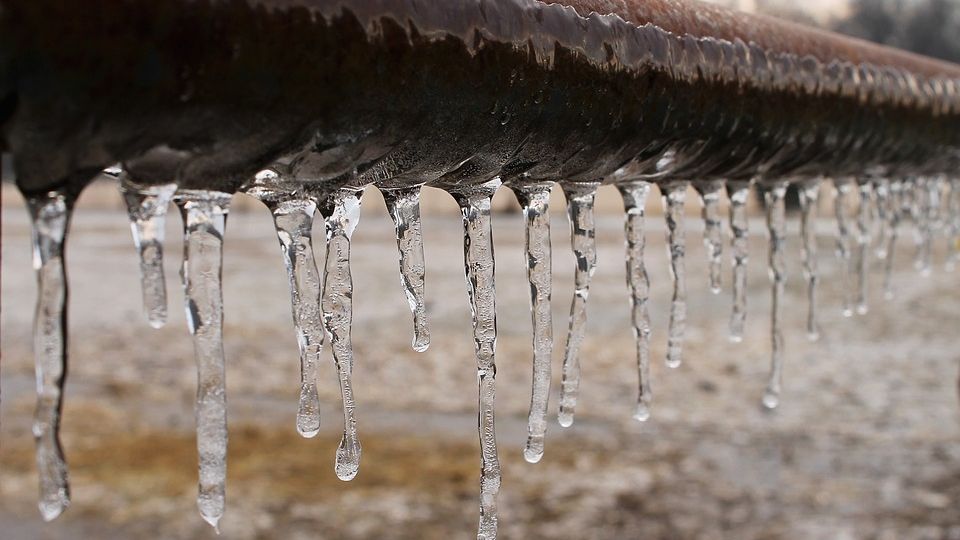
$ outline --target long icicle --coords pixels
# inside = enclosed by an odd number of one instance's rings
[[[199,458],[199,492],[197,502],[201,516],[217,530],[225,509],[225,492],[227,449],[227,420],[224,351],[223,347],[222,260],[223,239],[231,195],[223,192],[200,190],[182,190],[177,192],[175,199],[184,221],[184,252],[182,275],[188,325],[193,338],[198,374],[196,405],[197,443]]]
[[[481,447],[480,513],[477,540],[495,540],[497,535],[497,501],[501,480],[501,472],[496,443],[495,420],[495,351],[497,331],[495,301],[495,269],[491,217],[491,197],[501,182],[498,178],[481,186],[476,186],[466,191],[453,193],[461,209],[464,231],[464,268],[472,316],[478,379],[478,429]]]
[[[167,210],[177,186],[173,183],[151,186],[139,186],[131,181],[125,174],[121,174],[120,190],[126,205],[136,248],[140,259],[141,285],[144,312],[150,325],[155,328],[160,328],[167,322],[167,295],[163,263],[163,255],[164,229]]]
[[[785,225],[785,208],[784,199],[788,182],[779,182],[768,188],[765,194],[767,217],[767,225],[769,233],[769,268],[772,286],[771,329],[771,369],[766,391],[762,401],[766,409],[774,409],[779,405],[782,382],[783,360],[783,339],[780,310],[784,292],[785,278],[784,244],[786,236]]]
[[[817,243],[816,218],[819,198],[820,178],[799,186],[799,200],[801,211],[801,229],[803,270],[804,276],[807,281],[808,310],[806,327],[808,339],[815,341],[819,339],[820,333],[817,318],[817,305],[816,292],[819,279],[817,256]]]
[[[719,181],[704,182],[695,184],[702,204],[702,217],[704,224],[703,240],[707,251],[709,275],[709,288],[713,294],[719,294],[721,290],[722,252],[723,248],[722,241],[722,223],[719,208],[719,204],[723,187],[723,182]]]
[[[426,351],[430,343],[430,334],[425,299],[425,264],[420,215],[420,186],[410,188],[381,190],[389,212],[394,222],[398,249],[401,282],[413,317],[414,334],[412,346],[417,353]]]
[[[575,280],[575,291],[571,304],[569,324],[563,363],[558,421],[561,426],[568,427],[573,424],[581,377],[580,348],[584,338],[587,319],[587,303],[591,278],[595,271],[597,256],[596,247],[594,206],[596,190],[599,184],[591,183],[562,185],[567,202],[567,211],[571,232],[571,244],[576,259]]]
[[[857,234],[856,238],[857,246],[857,283],[856,312],[862,316],[869,311],[867,291],[868,287],[869,249],[871,241],[871,223],[873,204],[873,187],[871,181],[861,181],[858,186],[859,198],[859,203],[857,215]]]
[[[732,309],[729,327],[730,340],[734,342],[741,342],[743,338],[747,311],[747,286],[749,231],[746,205],[749,196],[751,183],[747,181],[729,181],[727,185],[728,198],[730,202],[729,213],[730,228],[732,233],[731,243],[732,261]]]
[[[320,429],[320,406],[317,385],[319,377],[319,364],[324,338],[320,301],[322,282],[315,259],[312,241],[312,231],[317,203],[307,198],[294,198],[270,205],[288,277],[291,295],[292,315],[296,332],[300,358],[300,370],[301,380],[296,421],[296,429],[301,436],[309,438],[316,436]]]
[[[888,207],[887,214],[889,232],[885,252],[883,286],[884,298],[889,301],[895,297],[892,283],[895,249],[899,234],[899,226],[904,214],[904,188],[902,179],[897,179],[889,183]]]
[[[324,209],[326,232],[326,254],[321,305],[325,327],[329,338],[339,378],[344,420],[343,436],[336,452],[335,471],[339,479],[345,481],[351,480],[358,474],[362,450],[358,437],[352,381],[353,358],[352,339],[352,310],[353,286],[350,265],[351,238],[360,218],[362,190],[340,189],[320,204]]]
[[[682,350],[686,324],[686,310],[685,245],[684,208],[687,190],[689,183],[685,181],[677,181],[662,186],[662,196],[667,227],[667,242],[673,286],[667,344],[666,365],[671,368],[678,368],[682,362]]]
[[[650,378],[650,365],[649,350],[651,327],[649,312],[649,301],[650,283],[644,260],[645,238],[645,207],[651,184],[641,181],[617,186],[622,197],[626,215],[625,221],[626,255],[625,259],[627,283],[631,293],[631,320],[634,330],[638,376],[638,395],[634,418],[642,422],[647,421],[651,416],[650,408],[652,397]]]
[[[551,243],[549,212],[549,202],[552,183],[534,183],[512,187],[523,209],[525,220],[525,255],[530,293],[531,314],[533,329],[533,366],[531,400],[528,418],[528,436],[524,451],[524,458],[531,463],[538,463],[543,457],[547,422],[546,418],[549,400],[551,376],[551,363],[553,348],[553,327],[551,307],[552,276]]]
[[[68,473],[59,435],[64,385],[67,373],[67,319],[68,287],[64,254],[64,249],[69,229],[73,200],[64,193],[52,192],[45,195],[29,197],[27,201],[32,223],[33,263],[37,278],[38,292],[34,324],[34,348],[37,394],[37,400],[32,430],[36,445],[36,458],[39,477],[39,508],[42,518],[48,522],[58,517],[70,504],[70,491]]]
[[[851,262],[850,229],[846,208],[848,195],[852,190],[853,183],[846,179],[835,179],[834,183],[835,189],[834,211],[837,225],[836,252],[841,264],[841,272],[843,277],[842,306],[842,314],[846,317],[853,316],[851,280],[852,273]]]

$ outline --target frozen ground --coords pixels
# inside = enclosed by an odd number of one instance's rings
[[[763,221],[754,215],[747,336],[743,344],[728,344],[729,266],[725,259],[724,292],[709,294],[698,221],[688,221],[690,317],[684,365],[677,371],[663,367],[669,283],[660,217],[650,218],[648,260],[653,286],[654,417],[644,426],[632,420],[636,375],[624,274],[621,219],[610,211],[598,218],[599,263],[590,298],[588,334],[583,353],[583,385],[575,426],[564,430],[555,423],[556,394],[574,268],[559,198],[554,213],[554,382],[546,454],[541,464],[529,465],[522,458],[530,379],[530,328],[519,214],[496,215],[498,311],[498,434],[504,471],[500,501],[502,538],[598,539],[653,538],[960,538],[960,419],[956,392],[960,275],[939,271],[924,280],[909,265],[913,247],[902,241],[895,283],[898,299],[884,303],[873,271],[870,314],[847,321],[839,313],[840,274],[832,252],[833,222],[821,212],[822,340],[812,345],[804,339],[805,292],[799,269],[796,215],[789,222],[785,393],[780,410],[770,415],[758,407],[768,369],[769,291]],[[410,350],[411,321],[396,273],[392,226],[377,195],[369,193],[354,244],[356,392],[364,456],[359,477],[349,484],[336,480],[332,465],[340,427],[335,371],[328,361],[321,386],[324,429],[316,439],[300,439],[294,429],[298,375],[286,280],[268,214],[256,208],[230,216],[224,259],[230,434],[227,513],[222,523],[224,538],[422,539],[471,538],[476,528],[479,457],[475,425],[475,363],[463,277],[460,223],[452,202],[441,197],[426,207],[424,218],[433,345],[424,355]],[[137,265],[119,199],[101,190],[86,197],[76,215],[68,254],[71,287],[71,362],[62,433],[72,474],[74,506],[56,523],[45,525],[38,519],[30,429],[33,389],[30,330],[35,289],[25,211],[6,189],[2,222],[2,422],[0,426],[0,534],[1,538],[214,538],[195,509],[196,465],[192,407],[195,372],[176,279],[180,253],[178,218],[168,224],[167,267],[171,306],[170,324],[156,332],[140,316]],[[604,189],[602,208],[617,208],[616,194]]]

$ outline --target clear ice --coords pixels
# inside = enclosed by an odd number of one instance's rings
[[[948,253],[945,265],[946,271],[950,272],[954,271],[960,258],[960,179],[952,178],[949,183],[947,222]]]
[[[853,316],[853,302],[851,277],[852,273],[851,256],[851,236],[847,213],[848,195],[853,191],[853,183],[848,179],[835,179],[834,184],[836,192],[834,203],[834,211],[837,225],[836,252],[841,264],[842,284],[842,312],[845,317]]]
[[[562,186],[567,202],[567,213],[571,231],[571,244],[576,260],[576,265],[574,279],[575,289],[571,305],[568,331],[563,362],[558,423],[567,428],[573,424],[581,377],[580,349],[584,338],[587,319],[587,305],[590,283],[595,270],[597,259],[594,207],[597,183],[570,183]]]
[[[218,531],[225,508],[225,489],[227,458],[227,419],[224,352],[223,345],[222,254],[225,225],[231,199],[231,194],[216,191],[198,190],[179,190],[174,198],[184,220],[184,253],[181,274],[185,296],[187,321],[193,338],[198,377],[196,403],[197,443],[199,459],[199,492],[197,502],[201,516]]]
[[[321,306],[325,328],[328,334],[340,383],[344,423],[343,436],[336,452],[335,471],[338,478],[344,481],[352,480],[358,474],[361,455],[361,447],[358,437],[352,381],[353,357],[352,341],[353,285],[350,264],[351,237],[359,222],[362,191],[344,188],[332,193],[321,205],[325,213],[326,249]]]
[[[801,185],[798,189],[801,212],[801,229],[803,274],[807,282],[808,310],[806,328],[808,338],[812,341],[819,339],[820,333],[817,317],[817,303],[816,294],[819,277],[817,257],[817,240],[816,221],[821,179],[817,179]]]
[[[717,181],[695,184],[702,204],[702,217],[704,224],[704,234],[703,239],[708,258],[709,282],[709,288],[713,294],[721,293],[722,248],[722,223],[720,215],[719,205],[724,182]]]
[[[164,226],[168,207],[177,188],[175,183],[150,186],[140,186],[132,182],[125,174],[121,174],[119,186],[126,205],[136,249],[140,259],[141,282],[144,312],[150,325],[155,328],[160,328],[167,322],[167,295],[163,263]]]
[[[873,202],[873,184],[869,181],[861,181],[858,186],[859,196],[859,205],[857,215],[857,256],[856,260],[857,268],[857,286],[856,309],[858,314],[863,315],[868,312],[867,290],[868,286],[869,248],[872,239],[871,233]]]
[[[746,205],[749,197],[751,183],[747,181],[728,181],[727,186],[728,197],[730,202],[729,213],[729,221],[732,234],[731,242],[732,262],[732,309],[729,327],[730,340],[734,342],[742,342],[747,312],[747,287],[749,231]]]
[[[684,206],[689,182],[679,181],[667,184],[661,187],[667,230],[667,246],[670,259],[670,267],[673,284],[673,293],[671,303],[666,360],[666,365],[671,368],[678,368],[682,362],[682,349],[686,324],[686,310],[685,247]]]
[[[32,223],[33,263],[37,278],[38,292],[34,323],[34,343],[37,401],[32,429],[36,445],[36,457],[39,480],[39,508],[42,518],[49,522],[58,517],[70,504],[70,492],[67,468],[59,436],[63,393],[67,369],[67,313],[68,287],[64,254],[64,248],[69,228],[73,201],[65,193],[51,192],[44,195],[28,198],[28,208]]]
[[[785,209],[784,199],[787,187],[787,182],[778,182],[765,190],[765,198],[769,239],[769,270],[772,286],[771,327],[771,369],[766,391],[761,402],[768,409],[774,409],[779,405],[782,382],[783,360],[783,340],[780,309],[783,297],[785,280],[784,244],[786,236]]]
[[[381,190],[389,212],[394,222],[397,240],[401,282],[413,317],[414,334],[412,346],[417,353],[426,351],[430,343],[430,334],[425,301],[425,264],[420,214],[420,186],[410,188]]]
[[[495,379],[496,375],[495,354],[497,332],[495,298],[495,269],[491,217],[491,197],[501,182],[498,178],[480,186],[467,187],[453,193],[461,209],[464,231],[464,261],[465,275],[472,316],[478,379],[478,429],[481,447],[480,512],[477,540],[495,540],[497,533],[497,497],[500,488],[501,472],[496,443],[495,420]]]
[[[899,233],[899,226],[905,212],[904,203],[904,188],[903,181],[898,178],[889,183],[888,203],[886,216],[888,233],[884,255],[883,293],[886,300],[891,300],[894,296],[892,282],[895,248]]]
[[[631,319],[635,338],[638,375],[638,395],[634,418],[642,423],[650,418],[650,405],[652,397],[649,368],[650,368],[649,348],[651,329],[649,310],[649,301],[650,283],[644,261],[645,235],[644,227],[646,202],[650,189],[650,184],[642,181],[618,185],[626,213],[625,221],[626,255],[625,259],[627,283],[631,294]]]
[[[527,462],[538,463],[543,457],[551,377],[551,364],[553,348],[553,326],[551,308],[552,272],[549,204],[552,183],[533,183],[513,188],[523,209],[525,221],[525,255],[530,293],[531,314],[533,329],[533,366],[531,400],[528,418],[528,436],[523,454]]]

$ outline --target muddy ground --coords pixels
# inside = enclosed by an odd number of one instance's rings
[[[654,417],[643,426],[631,419],[637,381],[624,277],[622,228],[615,191],[604,189],[598,222],[599,264],[591,292],[581,398],[574,427],[564,430],[554,422],[573,266],[560,197],[554,206],[554,323],[557,348],[546,455],[537,466],[522,461],[530,378],[530,331],[520,215],[505,212],[495,218],[499,326],[497,420],[504,474],[500,499],[502,539],[845,538],[960,538],[960,420],[957,396],[959,275],[939,271],[923,279],[912,269],[909,235],[898,255],[895,301],[885,302],[880,293],[878,263],[873,264],[870,314],[845,320],[840,313],[841,272],[832,253],[834,225],[825,207],[820,227],[823,340],[812,344],[804,339],[805,286],[800,274],[796,215],[789,221],[785,391],[780,411],[766,414],[759,405],[768,367],[769,297],[762,218],[754,215],[747,336],[743,344],[728,343],[729,265],[725,257],[724,292],[709,294],[698,220],[688,221],[690,316],[684,366],[672,371],[663,366],[669,281],[660,217],[650,218],[648,260],[653,288]],[[463,276],[459,216],[447,197],[432,193],[424,217],[433,344],[423,355],[410,350],[411,321],[396,273],[392,226],[377,195],[369,192],[354,243],[356,392],[363,455],[360,475],[344,484],[332,472],[339,435],[338,391],[332,362],[324,366],[321,389],[324,429],[315,439],[301,439],[293,430],[298,376],[286,281],[268,213],[247,204],[229,218],[224,270],[230,427],[228,509],[222,524],[224,539],[423,539],[472,538],[476,530],[479,457],[475,425],[475,368]],[[30,432],[33,386],[30,332],[35,286],[30,266],[29,228],[18,198],[5,188],[2,222],[2,399],[0,431],[0,538],[214,538],[195,510],[196,464],[192,408],[195,374],[176,276],[181,251],[179,219],[166,228],[171,321],[161,330],[151,330],[141,316],[136,261],[119,199],[101,185],[81,201],[68,251],[71,291],[70,375],[64,411],[63,439],[71,467],[74,505],[54,524],[42,524],[35,506],[36,484]],[[941,267],[945,245],[939,242],[936,259]]]

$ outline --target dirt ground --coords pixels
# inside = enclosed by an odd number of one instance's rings
[[[574,427],[561,429],[555,419],[566,314],[572,293],[573,261],[560,197],[554,206],[554,381],[546,455],[538,465],[522,461],[530,380],[530,326],[519,214],[502,212],[495,219],[499,330],[497,428],[503,467],[500,530],[504,539],[660,539],[709,538],[960,539],[960,419],[957,396],[959,276],[939,271],[923,279],[912,269],[908,234],[900,245],[893,302],[881,299],[877,262],[871,276],[871,313],[846,320],[839,312],[840,270],[832,252],[834,224],[826,208],[820,215],[822,341],[805,340],[805,285],[800,275],[796,215],[789,222],[785,389],[780,410],[770,414],[759,407],[768,367],[769,292],[762,218],[753,216],[748,329],[744,344],[729,344],[726,332],[730,304],[728,259],[725,254],[724,292],[709,294],[699,220],[688,220],[690,315],[684,365],[676,371],[663,367],[669,280],[661,218],[650,218],[647,261],[653,285],[654,418],[642,425],[631,419],[637,380],[624,276],[622,227],[615,190],[603,189],[598,220],[599,266],[591,290],[581,398]],[[243,203],[228,222],[224,272],[230,427],[227,513],[221,524],[226,539],[437,539],[474,537],[478,511],[478,443],[475,431],[475,364],[462,268],[461,226],[452,199],[433,193],[423,214],[433,346],[423,355],[410,350],[411,320],[397,275],[392,226],[376,193],[368,193],[354,243],[356,391],[363,457],[360,475],[351,483],[337,481],[332,466],[340,428],[336,379],[332,363],[325,364],[321,389],[324,429],[314,440],[296,435],[297,354],[279,249],[266,211]],[[36,486],[30,425],[34,398],[30,334],[35,285],[30,265],[29,228],[17,195],[5,188],[2,222],[2,396],[0,432],[0,539],[122,538],[214,538],[195,509],[196,465],[192,407],[195,373],[176,275],[181,251],[179,219],[169,220],[166,265],[172,315],[166,328],[152,331],[141,316],[137,263],[118,196],[100,185],[80,202],[68,251],[71,289],[70,373],[62,429],[73,485],[73,506],[55,524],[42,524],[35,506]]]

